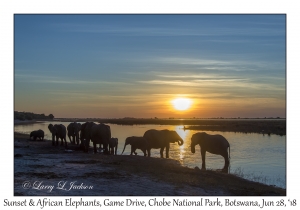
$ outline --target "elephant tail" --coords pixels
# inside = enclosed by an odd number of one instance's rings
[[[228,156],[229,154],[229,160],[230,158],[230,145],[228,145],[228,149],[229,151]]]

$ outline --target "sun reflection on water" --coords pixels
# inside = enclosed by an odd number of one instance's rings
[[[190,131],[189,130],[185,130],[184,127],[185,126],[180,125],[179,126],[175,126],[175,130],[182,139],[183,139],[184,143],[183,145],[179,146],[179,161],[182,163],[185,156],[185,151],[186,151],[188,146],[187,142]]]

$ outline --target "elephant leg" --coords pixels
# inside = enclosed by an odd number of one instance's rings
[[[67,144],[66,137],[64,137],[65,148],[67,149]]]
[[[166,158],[169,158],[169,145],[167,145],[166,148]]]
[[[76,144],[79,145],[79,135],[77,133],[76,138]]]
[[[146,149],[142,149],[142,150],[144,154],[144,156],[148,155],[146,153]]]
[[[59,144],[59,139],[60,138],[56,137],[56,146],[60,145]]]
[[[137,147],[133,147],[133,152],[136,156],[137,154],[136,150],[137,148]]]
[[[89,147],[90,139],[86,139],[85,144],[85,152],[87,153],[89,149]]]
[[[229,163],[230,165],[227,151],[225,152],[223,153],[225,154],[221,154],[224,158],[225,163],[223,169],[225,172],[227,170],[228,172]]]
[[[201,152],[202,162],[202,170],[206,170],[205,155],[206,157],[206,150],[201,148]]]
[[[97,149],[96,144],[97,143],[93,142],[94,153],[97,153]]]
[[[164,148],[163,146],[160,150],[160,154],[161,158],[163,158],[163,154]]]
[[[55,146],[55,137],[52,136],[52,146]]]
[[[151,155],[151,149],[147,149],[148,155],[149,158]]]
[[[62,137],[61,140],[61,146],[64,144],[63,139]]]
[[[75,137],[73,133],[72,138],[72,144],[75,144]]]
[[[105,154],[109,154],[108,147],[108,143],[103,143],[103,153]]]
[[[132,155],[134,152],[134,148],[131,144],[131,151],[130,155]]]
[[[69,134],[68,136],[70,143],[72,143],[71,136]]]

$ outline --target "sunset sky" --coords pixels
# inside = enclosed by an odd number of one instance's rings
[[[281,15],[14,15],[14,110],[38,113],[52,114],[56,117],[97,117],[101,118],[138,117],[152,118],[187,117],[205,118],[210,117],[286,117],[286,15]],[[173,101],[178,98],[186,98],[190,100],[189,109],[177,111]]]

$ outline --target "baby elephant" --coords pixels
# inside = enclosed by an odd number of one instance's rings
[[[40,130],[32,131],[30,134],[30,140],[32,136],[34,141],[38,138],[41,140],[45,139],[44,138],[44,131],[39,129]]]
[[[110,138],[109,141],[109,154],[116,155],[117,155],[118,140],[118,138]]]
[[[133,137],[128,137],[126,138],[124,148],[122,153],[122,155],[125,149],[126,145],[130,144],[131,146],[131,154],[130,154],[131,156],[134,152],[134,154],[137,155],[136,150],[137,149],[141,149],[143,151],[144,155],[145,156],[146,156],[146,152],[148,144],[148,142],[146,138],[142,137],[131,136]]]

